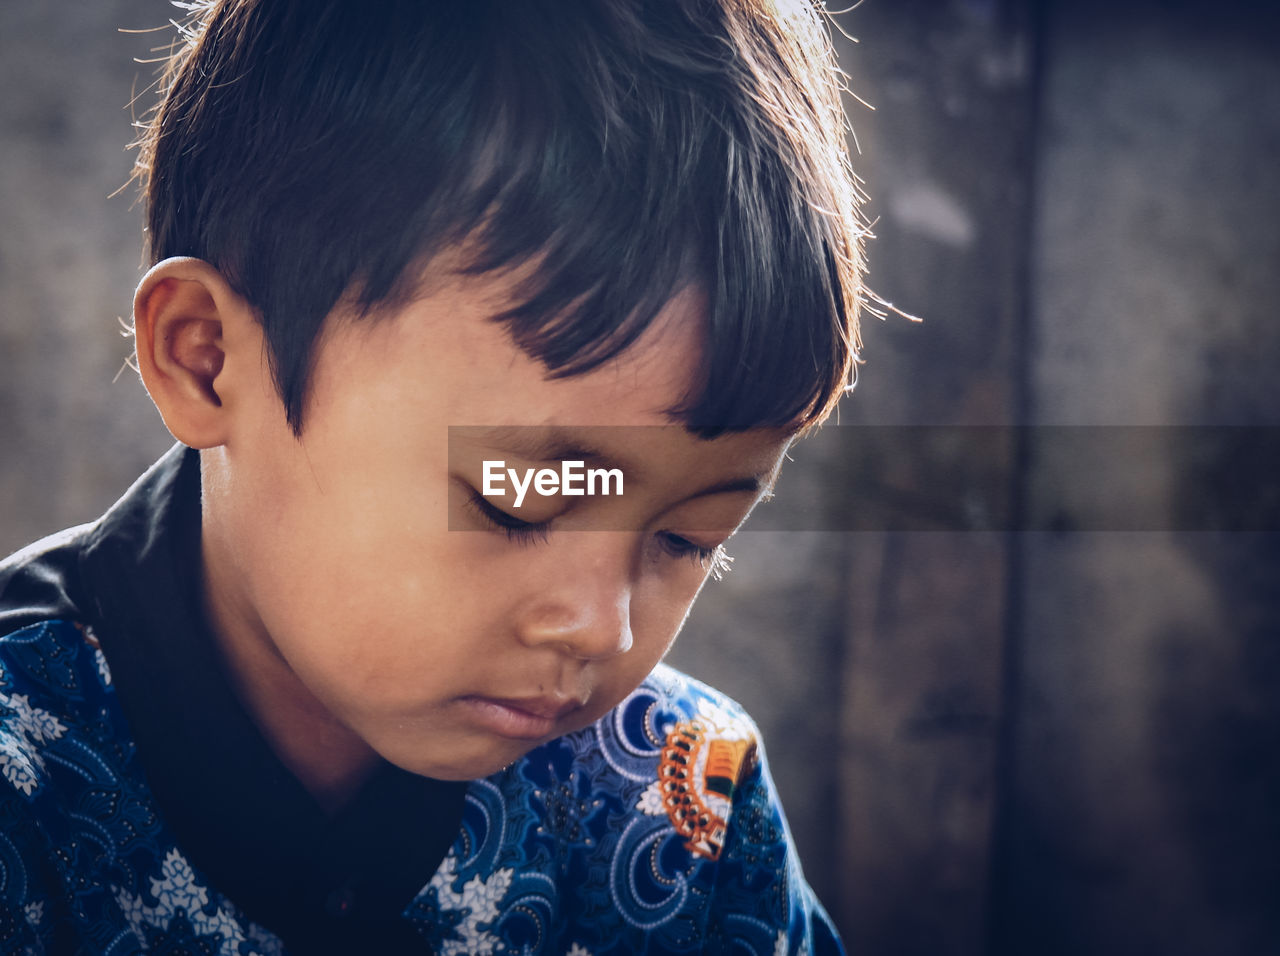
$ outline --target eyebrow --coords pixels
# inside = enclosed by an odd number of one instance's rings
[[[733,479],[711,486],[692,495],[687,500],[691,500],[702,497],[719,494],[748,492],[756,496],[764,491],[767,497],[771,492],[773,482],[764,475],[756,474]]]
[[[628,471],[638,470],[627,466],[627,462],[620,460],[596,448],[569,429],[559,426],[502,426],[475,429],[476,436],[485,443],[500,446],[530,460],[547,461],[587,460],[610,467],[618,467]]]
[[[638,482],[644,484],[645,470],[633,462],[610,454],[595,447],[574,429],[564,426],[548,425],[544,426],[499,426],[475,429],[476,437],[488,444],[496,445],[534,461],[552,461],[583,460],[607,468],[618,468]],[[748,475],[724,481],[700,490],[684,499],[686,501],[719,494],[736,493],[771,496],[777,471],[772,475],[765,473]],[[675,426],[634,426],[639,427],[679,427]]]

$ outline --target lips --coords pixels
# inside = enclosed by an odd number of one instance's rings
[[[579,701],[563,697],[540,696],[527,698],[487,698],[494,702],[507,707],[551,720],[556,720],[582,705]]]
[[[459,698],[459,703],[474,723],[500,736],[528,740],[546,738],[553,733],[560,719],[582,706],[581,701],[565,697],[541,696],[514,698],[500,698],[475,695]]]

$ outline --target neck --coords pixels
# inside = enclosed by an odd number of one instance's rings
[[[203,585],[206,616],[233,690],[278,759],[299,780],[326,813],[334,813],[350,800],[374,771],[381,758],[359,737],[343,724],[308,688],[276,648],[268,632],[238,588],[222,573],[215,538],[207,534],[203,540]]]

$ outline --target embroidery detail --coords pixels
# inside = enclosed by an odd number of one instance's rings
[[[716,737],[708,739],[708,729],[700,719],[681,723],[668,735],[661,755],[658,774],[663,806],[672,825],[686,841],[686,846],[692,853],[717,861],[723,849],[733,794],[754,755],[754,743],[746,739],[727,740]]]
[[[583,797],[581,793],[592,793],[576,772],[571,772],[566,780],[556,782],[544,789],[533,789],[532,796],[543,805],[537,832],[556,834],[559,839],[571,845],[590,847],[595,842],[586,825],[591,816],[599,809],[603,801],[593,796]]]

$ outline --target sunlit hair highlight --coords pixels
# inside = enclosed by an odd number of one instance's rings
[[[466,247],[470,273],[517,270],[523,277],[514,304],[499,316],[517,344],[559,377],[595,369],[634,342],[673,294],[692,283],[705,292],[707,311],[700,382],[672,414],[704,435],[762,425],[809,426],[825,417],[853,377],[863,294],[859,187],[848,165],[841,86],[822,13],[805,0],[628,0],[424,3],[419,0],[214,0],[194,4],[160,82],[160,101],[145,122],[135,171],[147,201],[149,257],[192,256],[211,262],[260,314],[274,376],[291,426],[300,434],[316,343],[325,318],[344,296],[371,319],[410,301],[440,253]]]

